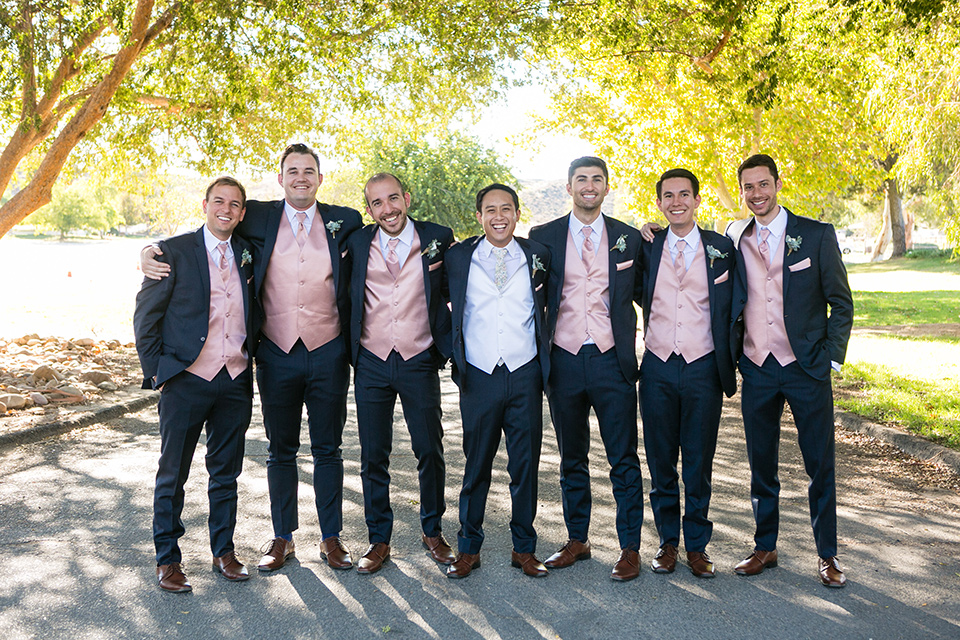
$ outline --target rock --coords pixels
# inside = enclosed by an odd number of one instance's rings
[[[110,340],[106,343],[106,347],[111,350],[113,350],[117,349],[121,346],[119,341],[117,340]]]
[[[21,390],[17,387],[10,385],[8,385],[5,389],[5,393],[12,394],[22,394]]]
[[[30,396],[24,396],[24,404],[23,409],[28,409],[33,407],[34,403]]]
[[[0,414],[6,413],[7,409],[6,405],[2,402],[0,402]]]
[[[66,386],[59,387],[58,390],[66,394],[75,395],[75,396],[84,397],[83,392],[78,388],[74,386],[70,385],[64,385]]]
[[[19,409],[24,407],[25,403],[24,397],[17,394],[4,394],[0,396],[0,401],[5,407],[5,411],[9,409]]]
[[[95,385],[98,385],[103,382],[112,381],[112,379],[109,373],[102,371],[86,371],[80,375],[80,381],[89,382]]]
[[[82,338],[73,340],[72,341],[74,345],[86,348],[93,347],[95,343],[93,339],[89,338]]]
[[[27,346],[34,346],[42,344],[42,342],[38,339],[31,339],[26,342]]]
[[[31,398],[36,406],[44,406],[49,404],[49,400],[42,393],[36,392],[32,392],[29,397]]]
[[[47,365],[42,365],[36,369],[33,374],[35,381],[57,380],[59,377],[55,370],[51,367]]]
[[[107,380],[98,384],[97,387],[102,390],[107,391],[115,391],[119,388],[115,383],[109,380]]]

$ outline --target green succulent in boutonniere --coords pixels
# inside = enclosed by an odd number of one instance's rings
[[[618,239],[610,251],[617,250],[621,253],[625,252],[626,248],[626,235],[620,235]]]
[[[801,245],[802,241],[802,236],[797,236],[796,238],[786,235],[785,240],[788,250],[787,255],[789,255],[794,251],[798,251]]]
[[[245,248],[242,253],[240,266],[243,267],[249,264],[252,264],[253,261],[251,253]]]
[[[546,271],[542,263],[539,258],[536,254],[532,254],[531,259],[532,272],[532,276],[536,275],[537,271]]]
[[[426,254],[429,259],[434,258],[439,252],[439,244],[437,239],[433,239],[421,253],[421,256]]]
[[[331,221],[326,223],[325,227],[332,235],[335,239],[337,233],[341,228],[343,221],[341,218],[341,220]]]
[[[710,268],[714,268],[714,260],[727,258],[729,254],[721,252],[711,245],[708,245],[704,248],[706,249],[706,253],[710,260]]]

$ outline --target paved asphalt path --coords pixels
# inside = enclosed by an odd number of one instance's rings
[[[608,574],[618,555],[614,526],[615,510],[599,437],[594,427],[591,456],[594,487],[593,558],[540,579],[528,578],[509,566],[509,497],[502,444],[488,508],[482,567],[465,580],[449,580],[420,547],[415,462],[399,417],[392,462],[395,527],[391,561],[373,577],[331,570],[321,559],[306,447],[300,458],[300,529],[296,534],[297,558],[275,574],[255,574],[247,583],[231,584],[211,572],[206,527],[205,473],[201,445],[187,486],[185,564],[195,590],[190,594],[167,594],[156,588],[151,535],[152,485],[160,441],[154,408],[54,439],[13,449],[0,455],[0,638],[346,638],[598,638],[960,638],[960,497],[953,491],[920,488],[891,474],[882,459],[838,443],[840,551],[850,582],[845,590],[828,590],[816,581],[816,559],[806,504],[806,483],[792,425],[785,421],[781,448],[782,512],[779,567],[752,578],[736,577],[731,568],[752,549],[752,521],[738,397],[726,403],[715,467],[714,536],[709,551],[719,570],[715,580],[696,580],[683,565],[673,575],[655,575],[647,569],[658,542],[647,503],[641,552],[644,572],[632,583],[613,583]],[[236,543],[240,557],[254,565],[271,532],[265,475],[266,445],[259,409],[255,407],[241,483]],[[539,556],[544,559],[564,541],[555,439],[546,410],[544,448],[540,469]],[[352,406],[345,436],[345,541],[356,559],[366,550],[355,417]],[[458,494],[463,465],[456,389],[445,375],[443,385],[448,480],[445,534],[455,541]]]

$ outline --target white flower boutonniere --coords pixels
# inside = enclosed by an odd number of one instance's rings
[[[439,244],[437,239],[433,239],[421,253],[420,256],[426,255],[430,259],[434,258],[439,252]]]
[[[721,252],[711,245],[708,245],[704,248],[706,249],[706,253],[710,260],[710,267],[713,268],[714,266],[714,260],[719,258],[722,259],[727,258],[729,254]]]
[[[343,221],[341,218],[341,220],[331,221],[326,223],[325,227],[332,235],[335,239],[337,233],[341,228]]]
[[[625,252],[626,248],[626,235],[620,235],[618,239],[610,251],[617,250],[621,253]]]
[[[535,276],[538,271],[546,271],[542,263],[539,258],[536,254],[532,254],[531,259],[532,276]]]
[[[242,253],[240,266],[243,267],[253,262],[251,253],[245,248]]]
[[[801,245],[802,241],[801,235],[795,238],[788,235],[786,235],[785,239],[788,249],[787,255],[790,255],[794,251],[798,251]]]

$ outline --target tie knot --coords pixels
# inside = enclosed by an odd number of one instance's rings
[[[761,227],[759,231],[760,241],[766,243],[771,233],[769,229],[765,227]]]
[[[223,241],[225,242],[221,242],[217,245],[217,249],[221,252],[221,256],[225,257],[226,256],[227,248],[227,242]]]
[[[507,249],[504,247],[493,247],[493,251],[495,255],[498,259],[503,259],[507,253]]]
[[[687,244],[685,240],[681,239],[676,242],[676,247],[679,252],[683,252],[687,249]]]
[[[297,218],[298,223],[304,223],[307,217],[306,212],[300,211],[299,211],[295,214],[296,220]]]
[[[582,232],[585,238],[585,239],[589,240],[593,231],[591,227],[587,226],[582,227]]]
[[[395,251],[400,241],[399,238],[390,238],[388,241],[388,249],[391,250]]]

